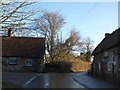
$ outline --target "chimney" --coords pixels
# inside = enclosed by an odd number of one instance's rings
[[[11,37],[12,29],[13,28],[9,28],[8,31],[8,37]]]
[[[106,37],[110,36],[110,33],[105,33],[105,37]]]

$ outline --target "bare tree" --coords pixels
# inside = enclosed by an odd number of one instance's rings
[[[89,37],[88,37],[84,39],[83,42],[83,47],[82,48],[84,52],[92,52],[92,51],[94,47],[93,43],[95,42]]]
[[[80,46],[82,45],[81,38],[79,32],[77,32],[75,28],[72,28],[69,38],[65,41],[65,44],[67,48],[68,53],[72,52],[70,51],[75,51],[79,50]]]
[[[29,0],[25,0],[22,2],[14,2],[14,0],[8,0],[8,2],[6,2],[3,0],[1,0],[0,3],[0,24],[1,30],[0,28],[1,32],[5,33],[3,32],[7,31],[10,27],[11,28],[13,29],[12,33],[19,29],[22,29],[27,26],[27,28],[29,24],[27,24],[31,22],[29,21],[32,21],[31,15],[32,16],[38,11],[34,9],[26,9],[28,8],[34,4],[36,3],[34,2],[29,2]]]
[[[73,53],[75,51],[79,51],[79,49],[82,45],[81,37],[80,36],[79,32],[77,32],[75,28],[72,28],[69,36],[65,41],[64,43],[59,43],[57,50],[58,54],[57,52],[58,57],[57,58],[59,57],[59,59],[63,59],[63,57],[64,57],[68,54]]]
[[[85,53],[86,57],[86,61],[90,61],[92,50],[93,52],[94,44],[93,46],[94,41],[89,37],[88,37],[84,39],[83,42],[82,48],[81,48],[84,53]]]
[[[61,28],[62,28],[65,23],[63,16],[57,12],[53,12],[43,11],[43,14],[39,17],[40,18],[36,20],[36,25],[35,29],[39,29],[40,30],[42,35],[44,35],[48,42],[49,48],[48,50],[51,58],[51,61],[54,61],[55,59],[55,40],[57,33],[60,29]]]

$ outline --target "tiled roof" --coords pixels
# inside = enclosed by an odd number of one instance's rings
[[[118,29],[112,33],[108,36],[105,37],[101,42],[95,49],[92,54],[95,55],[102,52],[110,49],[111,48],[115,47],[119,45],[120,47],[120,28]]]
[[[44,56],[45,52],[45,39],[43,38],[37,38],[23,37],[2,37],[2,56],[5,57],[22,57],[35,58],[39,58]]]

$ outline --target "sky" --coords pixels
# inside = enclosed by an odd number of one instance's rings
[[[26,0],[32,2],[38,1],[43,2],[97,2],[95,1],[104,2],[118,2],[120,0]],[[22,2],[25,0],[1,0],[4,2],[17,2],[15,1],[19,2],[17,1]]]
[[[41,2],[38,4],[40,8],[45,9],[49,11],[58,11],[65,19],[66,23],[62,29],[61,30],[63,34],[63,39],[67,37],[69,37],[68,36],[70,32],[71,28],[76,28],[76,31],[78,31],[82,37],[82,38],[89,37],[94,41],[95,48],[98,45],[104,37],[105,33],[111,33],[116,29],[118,28],[118,2]]]
[[[76,31],[78,31],[83,39],[87,37],[90,37],[94,42],[94,46],[96,47],[102,40],[105,37],[105,33],[112,33],[114,30],[118,28],[118,1],[120,0],[56,0],[29,0],[32,1],[38,1],[38,5],[37,3],[36,6],[38,9],[45,9],[49,11],[56,11],[60,13],[65,19],[66,24],[64,26],[61,30],[62,32],[63,39],[66,39],[68,36],[70,32],[71,28],[76,28]],[[12,0],[15,1],[19,1],[17,0]],[[25,1],[23,0],[18,0],[21,1]],[[2,1],[7,1],[5,0],[4,0]],[[35,17],[40,17],[38,16],[37,16]],[[120,26],[120,23],[119,24]]]

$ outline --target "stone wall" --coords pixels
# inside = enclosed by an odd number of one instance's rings
[[[2,71],[19,71],[32,72],[37,72],[35,71],[41,72],[43,68],[44,64],[42,59],[32,58],[31,58],[33,62],[32,65],[33,66],[27,66],[26,64],[26,60],[30,58],[17,58],[17,63],[15,64],[10,64],[10,58],[8,57],[9,58],[3,57],[2,60]]]
[[[114,48],[109,50],[108,50],[94,56],[93,69],[93,73],[104,78],[113,82],[118,82],[116,81],[118,77],[118,63],[119,59],[118,55],[117,51],[118,53],[118,48]]]

